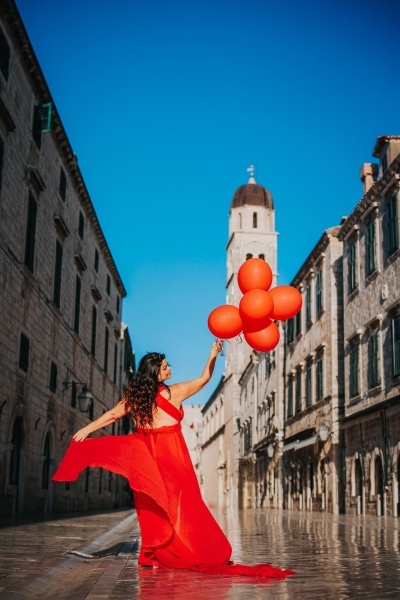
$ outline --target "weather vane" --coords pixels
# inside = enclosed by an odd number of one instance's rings
[[[247,171],[250,175],[248,183],[256,183],[254,176],[254,172],[255,168],[254,165],[250,165],[249,169],[248,167],[247,170]]]

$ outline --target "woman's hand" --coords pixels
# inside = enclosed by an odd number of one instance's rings
[[[216,357],[221,351],[223,347],[223,340],[219,339],[218,339],[213,343],[210,354],[212,357]]]
[[[84,440],[89,435],[90,431],[89,431],[87,426],[77,431],[74,435],[72,439],[77,442],[80,442]]]

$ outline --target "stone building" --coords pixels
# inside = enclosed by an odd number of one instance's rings
[[[338,240],[339,226],[326,230],[290,284],[301,292],[303,297],[303,307],[296,317],[286,322],[285,333],[286,356],[285,361],[286,397],[285,410],[285,439],[283,444],[285,505],[288,509],[311,510],[325,510],[336,513],[342,510],[343,473],[339,426],[343,408],[343,310],[342,287],[342,242]]]
[[[360,173],[364,186],[364,195],[340,229],[338,237],[343,243],[344,320],[344,354],[345,412],[343,424],[346,471],[346,485],[345,504],[347,513],[399,516],[400,484],[400,266],[399,224],[400,136],[380,136],[377,141],[372,155],[379,159],[379,164],[364,164]]]
[[[51,485],[51,476],[67,447],[72,433],[103,413],[119,400],[134,368],[132,349],[127,327],[121,323],[122,303],[126,291],[106,241],[72,149],[14,1],[3,0],[0,5],[0,287],[0,498],[0,515],[102,508],[125,503],[124,481],[114,475],[88,470],[75,483]],[[79,396],[83,390],[92,397],[88,413],[79,412]],[[128,430],[129,423],[120,421],[119,430]],[[117,432],[115,428],[99,435]]]
[[[240,408],[241,388],[239,381],[246,366],[249,362],[251,350],[245,341],[231,340],[226,346],[226,370],[221,381],[203,409],[203,424],[204,430],[202,460],[203,493],[206,500],[211,506],[228,507],[237,507],[239,502],[238,488],[241,475],[239,465],[245,468],[246,462],[241,460],[240,446],[244,427]],[[275,215],[272,196],[268,190],[255,182],[252,167],[248,183],[238,188],[233,196],[229,217],[229,240],[227,246],[227,304],[238,306],[242,295],[237,283],[237,273],[242,263],[253,256],[265,259],[272,268],[274,279],[273,286],[276,282],[277,248],[277,233],[275,229]]]

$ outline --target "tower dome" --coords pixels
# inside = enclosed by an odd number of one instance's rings
[[[273,209],[273,199],[271,193],[267,189],[256,183],[254,176],[254,165],[251,165],[247,170],[250,175],[248,183],[239,187],[236,191],[231,202],[231,209],[247,205],[260,206],[266,208]]]
[[[237,208],[246,205],[250,205],[259,206],[272,209],[274,208],[272,195],[267,189],[256,183],[249,183],[241,186],[236,190],[231,203],[231,208]]]

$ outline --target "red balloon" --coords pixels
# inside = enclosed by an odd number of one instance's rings
[[[273,350],[277,345],[279,341],[280,337],[279,329],[275,323],[271,322],[269,326],[260,331],[256,332],[244,332],[244,336],[248,344],[255,350],[262,352],[267,352]]]
[[[210,314],[208,320],[208,326],[211,332],[214,335],[219,338],[224,339],[235,337],[241,333],[243,327],[238,308],[231,305],[223,305],[214,309]]]
[[[269,293],[273,300],[274,307],[271,318],[277,320],[286,320],[292,318],[300,311],[302,304],[302,297],[299,291],[295,287],[283,285],[282,286],[278,286],[272,289]]]
[[[244,263],[240,268],[238,274],[238,285],[243,294],[251,290],[258,289],[268,291],[272,283],[273,275],[270,266],[264,260],[257,258],[251,258]]]
[[[273,301],[268,292],[260,289],[254,289],[246,293],[242,298],[239,305],[239,311],[242,322],[245,331],[258,331],[268,326],[274,306]]]

